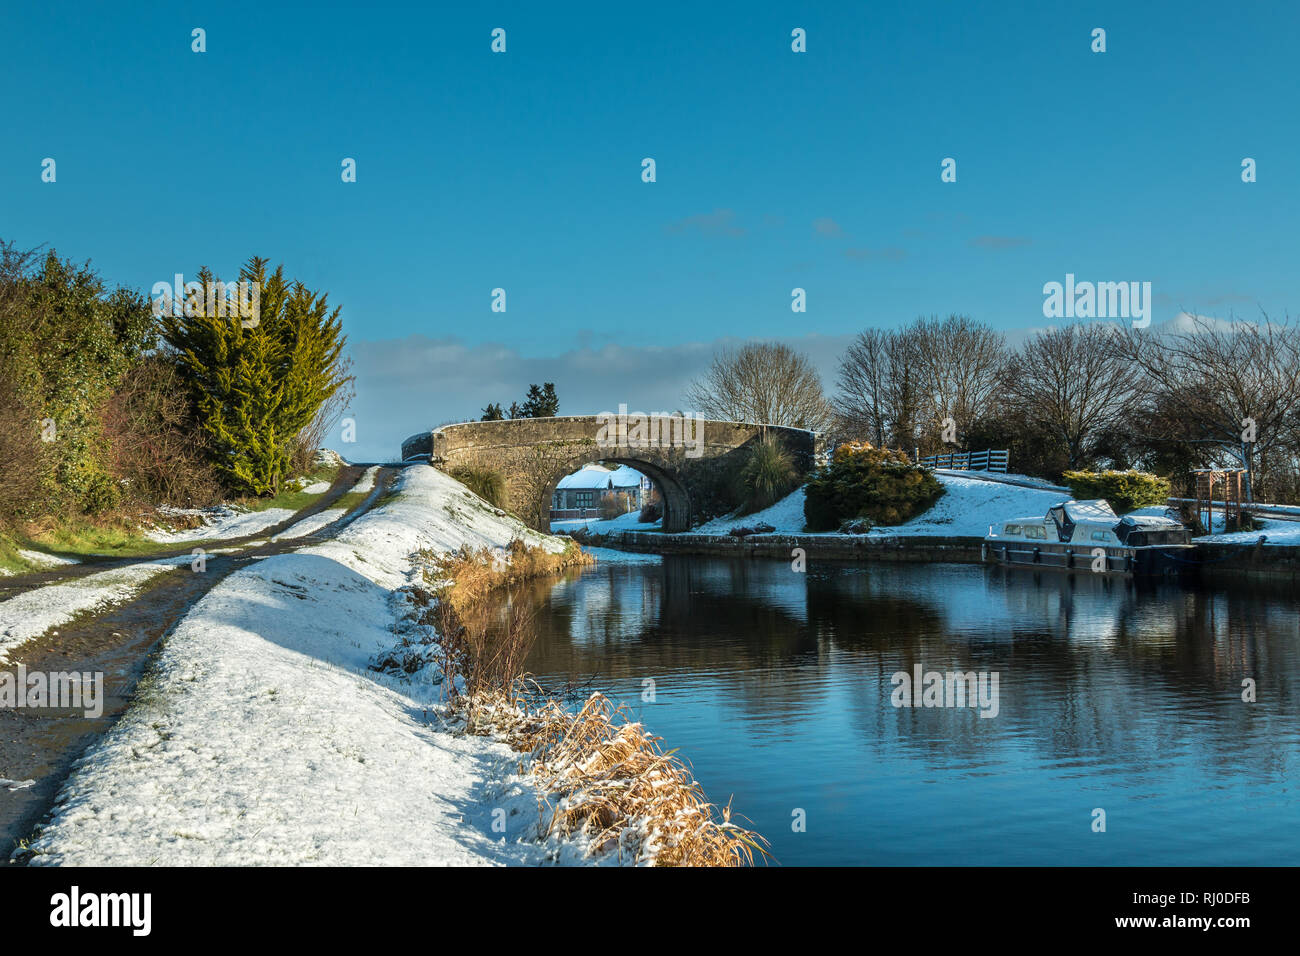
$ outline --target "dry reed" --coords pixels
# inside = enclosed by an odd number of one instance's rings
[[[685,763],[639,723],[630,720],[627,706],[614,706],[604,695],[594,693],[575,714],[555,700],[528,695],[522,665],[536,633],[530,605],[510,589],[523,581],[593,560],[574,545],[559,555],[512,540],[503,559],[489,549],[465,549],[434,559],[424,574],[436,598],[434,614],[445,656],[443,666],[453,688],[450,705],[470,733],[498,736],[529,756],[520,769],[534,778],[550,815],[543,825],[547,836],[580,837],[595,854],[614,852],[635,862],[666,866],[741,866],[768,857],[764,839],[732,821],[731,807],[710,804]],[[489,595],[502,587],[507,590],[504,622]],[[453,690],[459,676],[464,692]]]

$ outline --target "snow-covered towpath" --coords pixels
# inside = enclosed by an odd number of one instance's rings
[[[443,732],[432,707],[439,695],[436,686],[403,684],[367,669],[374,653],[392,646],[403,606],[396,590],[409,582],[417,549],[449,550],[462,544],[503,546],[515,536],[559,550],[564,542],[541,536],[488,507],[447,476],[425,465],[403,471],[396,498],[363,515],[329,541],[253,562],[220,582],[196,604],[165,643],[133,706],[72,772],[50,821],[32,846],[34,864],[493,864],[543,861],[546,852],[531,840],[538,818],[538,794],[513,774],[519,757],[502,744]],[[493,831],[493,822],[505,821],[505,834]]]

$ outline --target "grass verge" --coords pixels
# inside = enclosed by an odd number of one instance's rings
[[[310,505],[320,498],[320,493],[308,494],[301,489],[314,483],[325,482],[332,484],[341,466],[336,463],[325,463],[316,466],[302,478],[306,479],[297,487],[283,491],[274,496],[263,498],[241,498],[235,502],[240,508],[249,511],[262,511],[274,508],[284,508],[295,512]]]

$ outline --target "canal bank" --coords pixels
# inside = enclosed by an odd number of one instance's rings
[[[671,534],[653,531],[616,531],[591,543],[619,550],[638,553],[696,555],[726,557],[852,561],[982,563],[982,537],[972,536],[755,533],[742,536],[700,533]],[[1247,580],[1300,581],[1300,546],[1269,544],[1265,535],[1253,543],[1196,542],[1186,562],[1187,575],[1204,584]]]

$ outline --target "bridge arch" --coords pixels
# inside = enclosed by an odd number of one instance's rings
[[[550,529],[549,505],[559,481],[578,468],[595,460],[602,462],[630,466],[650,478],[661,496],[663,509],[662,528],[666,531],[687,531],[691,525],[692,504],[689,492],[678,476],[660,465],[642,458],[601,455],[598,459],[587,459],[572,467],[562,467],[550,482],[544,496],[547,514],[538,518],[544,529]]]
[[[411,436],[401,446],[404,461],[428,454],[430,464],[450,473],[467,465],[500,471],[506,481],[511,510],[537,530],[548,530],[551,497],[560,479],[593,460],[625,464],[646,474],[660,490],[664,504],[663,531],[680,531],[730,508],[729,481],[746,454],[746,447],[766,434],[785,444],[801,474],[811,469],[820,446],[820,435],[804,429],[696,419],[691,441],[674,443],[672,437],[650,442],[638,439],[636,432],[609,428],[610,417],[593,415],[462,423],[443,426]]]

